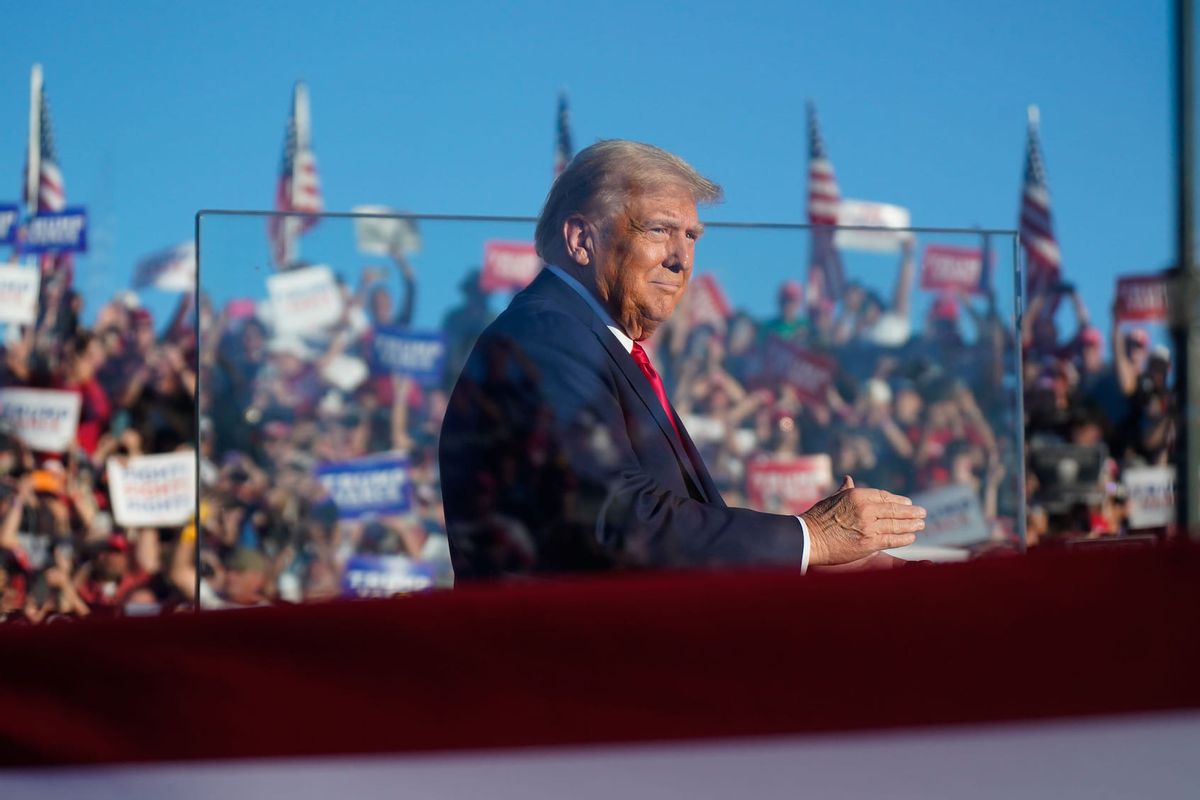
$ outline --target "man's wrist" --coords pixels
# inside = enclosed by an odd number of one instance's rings
[[[800,521],[805,534],[805,548],[804,567],[824,565],[826,558],[824,550],[823,529],[809,512],[796,517]]]
[[[806,520],[801,516],[797,514],[796,518],[800,525],[803,539],[803,546],[800,567],[801,574],[805,574],[809,567],[811,556],[811,536]]]

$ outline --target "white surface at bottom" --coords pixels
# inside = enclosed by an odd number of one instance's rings
[[[388,756],[253,760],[0,771],[0,798],[129,800],[135,798],[198,800],[240,798],[302,800],[313,798],[493,798],[497,800],[635,798],[888,798],[892,800],[1038,798],[1200,798],[1200,712],[904,731],[816,737],[777,737],[707,741],[695,743],[606,746]]]

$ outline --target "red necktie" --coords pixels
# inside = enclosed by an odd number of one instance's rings
[[[666,394],[664,385],[660,377],[653,367],[644,349],[639,342],[634,342],[632,348],[631,355],[649,382],[672,427],[675,431],[678,438],[682,443],[682,436],[676,422]]]

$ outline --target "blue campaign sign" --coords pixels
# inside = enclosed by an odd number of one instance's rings
[[[22,250],[29,253],[54,252],[85,252],[87,248],[87,211],[81,207],[70,207],[58,212],[45,212],[37,214],[28,221],[22,243]]]
[[[376,326],[374,333],[374,347],[376,364],[384,371],[409,376],[424,384],[432,384],[441,381],[447,350],[445,336],[439,332],[417,332],[389,326]]]
[[[386,597],[398,594],[425,590],[434,586],[436,575],[436,565],[417,561],[399,555],[387,556],[359,554],[353,556],[347,561],[341,587],[343,596],[363,598],[370,597]]]
[[[412,502],[412,490],[407,459],[394,453],[389,453],[341,462],[325,462],[317,466],[315,475],[325,488],[337,509],[339,519],[352,520],[375,516],[404,513],[410,510]]]
[[[15,204],[0,204],[0,244],[14,244],[16,240],[16,235],[19,228],[19,207]]]

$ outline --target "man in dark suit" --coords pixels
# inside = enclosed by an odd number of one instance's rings
[[[799,518],[726,506],[640,343],[671,315],[686,290],[702,228],[696,204],[717,201],[721,189],[677,157],[650,145],[616,140],[600,142],[580,152],[552,186],[537,226],[537,252],[548,266],[481,335],[452,393],[442,429],[440,460],[443,500],[457,579],[614,568],[759,563],[830,565],[869,561],[882,549],[910,544],[926,513],[907,499],[876,489],[856,489],[848,476],[841,489]]]

